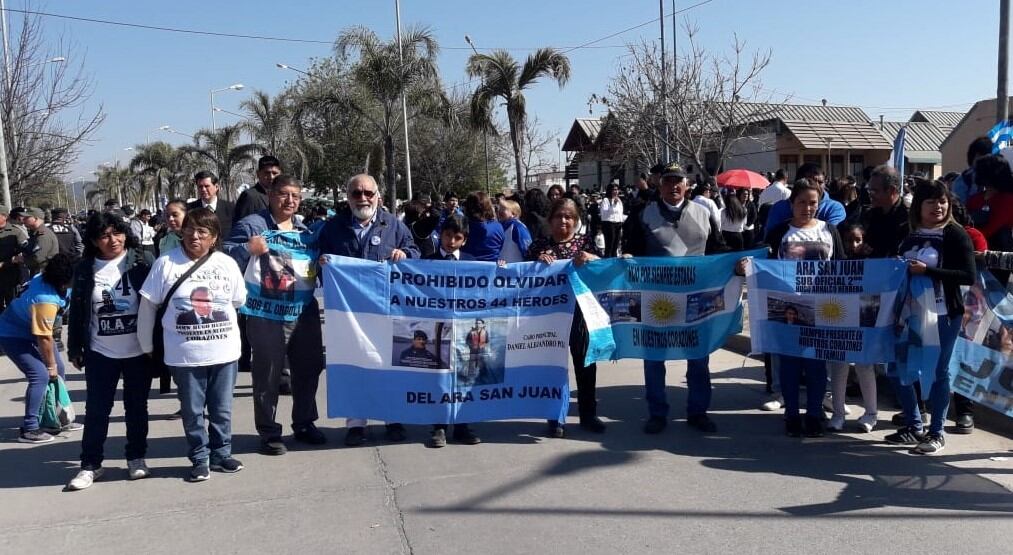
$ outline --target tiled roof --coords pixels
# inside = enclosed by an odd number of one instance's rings
[[[965,112],[945,111],[937,111],[919,110],[914,113],[910,119],[911,122],[927,122],[935,125],[947,133],[957,126],[965,114]]]
[[[778,119],[807,122],[863,122],[868,123],[869,119],[863,110],[857,107],[789,104],[742,103],[737,107],[742,123],[753,123]]]
[[[887,140],[892,144],[902,126],[907,126],[905,141],[905,151],[938,152],[948,133],[935,124],[928,122],[914,121],[912,122],[884,122],[881,132]]]
[[[596,140],[601,130],[604,118],[577,118],[571,128],[562,146],[562,150],[568,152],[581,151],[590,147]]]
[[[782,120],[784,125],[801,144],[806,149],[827,149],[827,138],[831,139],[830,147],[835,149],[874,150],[891,149],[892,145],[869,121],[859,122],[842,121],[830,122],[820,122],[789,120]]]

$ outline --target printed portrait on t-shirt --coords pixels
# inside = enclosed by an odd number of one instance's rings
[[[215,299],[213,293],[208,287],[199,286],[192,289],[189,296],[189,303],[192,308],[177,314],[176,319],[177,326],[182,326],[208,324],[223,322],[229,322],[228,314],[215,306]]]
[[[93,304],[98,337],[105,337],[131,334],[136,332],[137,306],[135,291],[130,287],[129,279],[124,276],[114,281],[106,272],[101,271],[96,274],[96,285],[91,300]]]

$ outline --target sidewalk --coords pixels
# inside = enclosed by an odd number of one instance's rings
[[[80,432],[37,447],[14,442],[23,407],[24,379],[6,358],[0,359],[0,547],[5,554],[43,550],[70,553],[292,552],[391,553],[613,553],[618,552],[747,553],[912,552],[992,553],[1013,534],[1013,444],[1008,425],[963,436],[950,434],[945,452],[930,458],[882,443],[892,411],[881,411],[880,427],[871,434],[844,433],[806,441],[784,437],[780,414],[756,410],[764,399],[761,363],[729,350],[712,355],[713,415],[720,433],[706,437],[685,426],[682,413],[685,405],[684,363],[669,362],[669,395],[675,421],[659,436],[645,436],[640,430],[645,413],[641,364],[634,360],[599,365],[600,412],[610,427],[603,436],[582,432],[572,416],[565,440],[544,439],[542,421],[519,421],[476,424],[483,445],[426,449],[427,428],[410,425],[410,442],[393,446],[382,441],[382,426],[372,426],[373,440],[362,448],[344,448],[342,421],[323,420],[319,423],[331,442],[322,449],[307,449],[290,442],[290,454],[273,458],[256,454],[249,374],[239,374],[234,411],[234,451],[247,468],[236,475],[213,474],[209,483],[191,484],[182,481],[189,469],[180,422],[166,419],[179,405],[173,397],[152,397],[149,458],[153,478],[128,483],[122,453],[124,432],[122,406],[117,402],[106,448],[106,475],[89,490],[67,494],[60,490],[76,471]],[[83,412],[84,376],[70,368],[69,385],[79,412]],[[286,423],[291,401],[285,398],[279,412]],[[323,412],[324,386],[318,395]]]

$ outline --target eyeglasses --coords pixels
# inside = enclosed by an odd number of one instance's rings
[[[291,201],[296,200],[301,200],[301,193],[273,193],[273,196],[280,199],[285,200]]]
[[[200,239],[206,239],[212,236],[212,232],[205,228],[199,228],[187,227],[183,229],[183,233],[189,235],[195,236]]]
[[[376,196],[377,192],[372,190],[354,190],[349,192],[350,196],[357,198],[366,198],[371,199]]]

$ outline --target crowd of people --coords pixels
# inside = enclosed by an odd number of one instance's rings
[[[867,169],[860,185],[850,176],[827,181],[821,168],[805,163],[791,176],[779,169],[764,190],[720,189],[712,181],[686,175],[678,165],[656,165],[625,193],[616,182],[598,193],[557,186],[510,195],[469,192],[462,201],[453,191],[436,200],[420,194],[392,212],[383,207],[383,192],[373,177],[360,173],[346,182],[347,203],[335,213],[302,210],[303,186],[271,155],[259,159],[256,185],[244,191],[235,204],[219,196],[217,176],[203,171],[194,177],[196,201],[172,200],[154,214],[145,209],[134,215],[111,202],[78,227],[67,220],[66,210],[53,209],[49,226],[41,209],[0,210],[0,346],[29,381],[20,441],[46,444],[56,433],[83,429],[75,422],[59,430],[43,430],[37,417],[48,382],[66,373],[59,345],[64,319],[67,330],[66,360],[85,372],[86,398],[80,469],[66,487],[85,490],[103,475],[104,447],[116,391],[122,381],[127,437],[125,451],[129,479],[146,478],[147,400],[155,377],[175,382],[193,482],[208,480],[212,471],[231,473],[243,469],[231,450],[232,401],[237,372],[251,371],[255,423],[262,455],[285,455],[284,427],[277,414],[279,394],[292,393],[292,440],[314,446],[328,442],[317,426],[316,394],[324,364],[319,305],[311,293],[278,318],[256,310],[265,293],[248,281],[249,269],[269,251],[268,241],[278,232],[291,232],[288,245],[318,253],[394,263],[409,259],[500,263],[570,260],[578,266],[602,257],[683,257],[767,247],[771,258],[816,260],[905,257],[910,274],[929,277],[942,291],[939,328],[943,353],[930,388],[902,384],[881,365],[854,365],[865,411],[855,424],[867,432],[877,426],[877,374],[888,374],[902,410],[888,442],[910,446],[918,453],[936,453],[946,445],[942,427],[951,398],[946,368],[964,306],[959,287],[975,280],[975,252],[1010,271],[1013,175],[986,137],[970,144],[967,171],[934,182],[918,175],[903,177],[888,165]],[[848,410],[845,400],[852,365],[779,355],[764,357],[769,399],[762,409],[784,410],[787,435],[820,437],[826,428],[843,431]],[[584,365],[589,335],[578,307],[568,334],[578,393],[579,426],[597,434],[607,429],[597,413],[595,364]],[[687,424],[707,434],[718,430],[709,413],[711,398],[709,357],[687,361]],[[671,420],[665,385],[666,360],[643,361],[648,435],[662,432]],[[972,402],[957,395],[955,431],[968,434],[974,428]],[[344,444],[354,447],[367,441],[365,418],[348,418]],[[319,273],[315,255],[309,267],[287,276],[312,292]],[[474,427],[459,422],[449,439],[473,446],[481,441]],[[387,422],[384,434],[389,441],[405,441],[409,431],[401,423]],[[436,423],[427,442],[436,449],[447,444],[447,426]],[[547,435],[565,437],[565,422],[549,421]],[[806,413],[803,419],[798,393],[805,382]],[[740,275],[746,270],[744,258],[735,268]],[[427,336],[412,338],[424,347]]]

